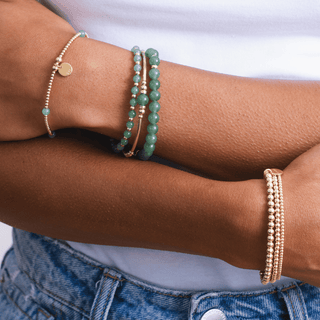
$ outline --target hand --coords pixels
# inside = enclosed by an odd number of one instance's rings
[[[283,274],[306,282],[312,285],[320,287],[320,145],[317,145],[301,155],[296,159],[284,170],[283,179],[283,187],[285,214],[285,233]]]

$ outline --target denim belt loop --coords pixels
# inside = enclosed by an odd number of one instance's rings
[[[100,281],[99,287],[93,303],[90,315],[90,320],[106,320],[117,288],[119,284],[121,279],[121,275],[115,271],[108,268],[106,268],[103,273],[102,277]]]
[[[293,285],[280,291],[280,293],[284,299],[289,313],[290,317],[291,320],[307,320],[309,319],[304,299],[303,295],[299,286],[294,281]]]

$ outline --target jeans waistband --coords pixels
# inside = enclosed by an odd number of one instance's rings
[[[72,315],[73,319],[77,319],[76,315],[94,320],[99,319],[165,319],[211,320],[216,319],[278,319],[287,315],[292,319],[314,319],[309,315],[315,312],[312,304],[320,305],[320,294],[318,289],[307,284],[299,282],[294,282],[288,286],[250,292],[189,292],[162,288],[146,283],[120,271],[101,264],[77,251],[64,242],[24,231],[15,229],[13,235],[14,251],[18,267],[29,280],[36,285],[39,290],[55,302],[50,302],[53,307],[56,302],[65,315]],[[320,310],[316,310],[318,315]]]

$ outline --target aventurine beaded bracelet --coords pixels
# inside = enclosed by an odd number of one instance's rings
[[[267,184],[268,216],[268,238],[267,247],[266,266],[264,272],[260,271],[260,277],[262,284],[266,284],[270,282],[274,283],[275,281],[280,279],[282,269],[284,245],[284,211],[283,200],[282,181],[281,176],[283,172],[278,169],[265,169],[264,175]]]
[[[152,101],[149,106],[149,109],[151,112],[148,117],[150,123],[147,128],[148,133],[146,137],[146,141],[143,149],[139,154],[139,158],[142,160],[148,160],[153,153],[155,149],[155,144],[157,140],[156,134],[158,131],[158,127],[157,123],[159,120],[159,116],[157,112],[160,110],[160,105],[158,101],[161,96],[158,90],[160,86],[160,82],[158,79],[160,75],[160,71],[158,70],[158,66],[160,63],[159,55],[158,51],[152,48],[146,49],[146,55],[149,59],[149,63],[152,69],[149,72],[149,76],[151,80],[149,86],[152,91],[150,92],[149,97]]]
[[[42,113],[44,116],[44,120],[49,137],[51,138],[55,137],[55,132],[51,130],[51,129],[48,122],[48,115],[50,114],[49,103],[50,96],[53,82],[55,74],[58,71],[60,75],[65,76],[70,76],[73,70],[72,66],[68,63],[64,62],[62,64],[62,58],[65,53],[74,40],[79,37],[85,37],[89,38],[86,32],[82,30],[79,31],[79,32],[72,37],[63,49],[59,56],[56,58],[56,62],[54,64],[52,68],[53,69],[51,75],[50,79],[46,96],[46,100],[44,108],[42,109]]]

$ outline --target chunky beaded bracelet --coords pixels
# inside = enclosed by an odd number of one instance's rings
[[[149,97],[152,101],[149,106],[149,109],[151,112],[148,117],[150,123],[147,128],[148,133],[146,139],[143,150],[140,152],[139,157],[142,160],[148,160],[153,153],[155,149],[155,144],[157,140],[156,134],[158,131],[158,127],[157,123],[160,119],[158,113],[157,113],[160,109],[160,105],[158,101],[161,96],[158,90],[160,86],[160,82],[158,79],[160,75],[160,71],[158,70],[158,66],[160,63],[159,55],[158,51],[152,48],[146,49],[146,55],[149,59],[149,63],[152,69],[149,72],[149,76],[151,80],[149,86],[152,91],[150,92]]]
[[[54,64],[52,68],[53,69],[51,75],[50,79],[46,96],[46,100],[44,108],[42,109],[42,113],[44,116],[44,120],[48,134],[50,138],[54,138],[56,134],[55,133],[55,132],[51,130],[48,121],[48,115],[50,114],[49,103],[50,96],[53,82],[55,74],[58,71],[61,76],[66,76],[64,77],[71,75],[71,74],[73,70],[72,66],[68,63],[64,62],[62,64],[62,58],[65,53],[74,40],[79,37],[85,37],[89,38],[86,32],[82,30],[79,31],[79,32],[72,37],[63,49],[59,56],[56,58],[56,62]]]
[[[260,277],[262,284],[266,284],[270,282],[274,283],[275,281],[280,279],[282,270],[284,243],[284,217],[283,194],[281,176],[283,172],[278,169],[266,169],[264,172],[264,176],[267,184],[268,216],[268,238],[267,247],[266,266],[264,272],[260,270]]]
[[[136,98],[139,91],[138,85],[141,80],[140,72],[142,68],[140,64],[142,59],[141,56],[141,52],[139,47],[138,46],[134,46],[131,51],[133,52],[134,56],[135,67],[134,65],[135,76],[133,77],[134,85],[131,90],[132,95],[131,98],[130,103],[129,120],[126,124],[126,131],[124,132],[124,136],[121,140],[117,145],[116,150],[117,151],[119,152],[123,150],[126,145],[128,144],[128,140],[132,135],[131,131],[134,126],[134,122],[133,121],[136,115],[135,108],[137,104],[137,100]],[[132,150],[124,154],[128,157],[132,156],[134,153],[135,146]]]

